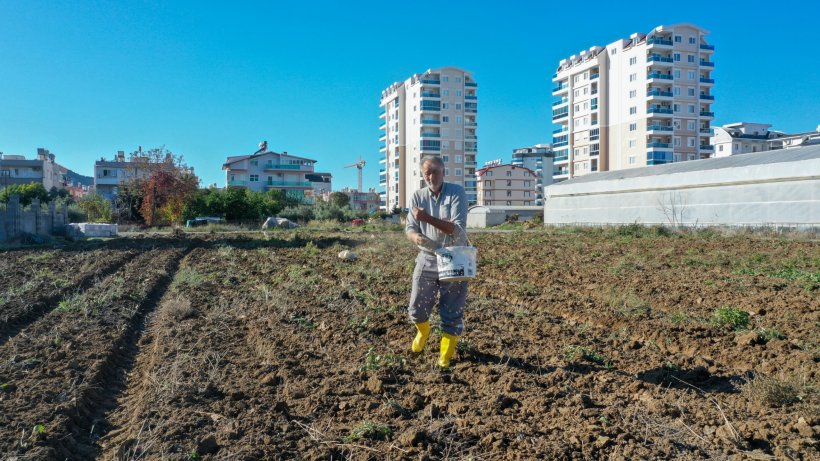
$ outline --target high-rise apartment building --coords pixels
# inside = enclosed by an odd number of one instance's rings
[[[714,114],[711,108],[715,98],[712,94],[714,63],[711,58],[715,48],[706,42],[707,31],[691,24],[678,24],[671,26],[658,26],[647,34],[636,33],[603,47],[595,46],[560,61],[557,72],[553,77],[553,95],[559,99],[553,103],[553,123],[561,126],[552,133],[555,162],[554,179],[558,181],[597,171],[614,170],[706,158],[713,153],[709,141]]]
[[[544,187],[553,183],[553,154],[550,144],[537,144],[530,147],[519,148],[513,149],[512,156],[512,165],[527,168],[535,172],[536,177],[535,186],[535,201],[534,205],[543,205],[543,193]]]
[[[402,83],[396,82],[382,92],[380,105],[383,110],[381,114],[382,145],[380,150],[384,155],[380,172],[380,186],[384,187],[382,194],[382,205],[386,210],[409,207],[409,201],[414,192],[425,185],[420,169],[421,158],[428,156],[439,156],[445,163],[445,181],[463,185],[470,203],[476,203],[476,187],[475,176],[477,148],[477,85],[470,72],[454,67],[443,67],[414,75]]]
[[[476,171],[477,187],[477,205],[524,206],[536,206],[534,185],[536,181],[536,173],[531,169],[510,164],[487,166]]]

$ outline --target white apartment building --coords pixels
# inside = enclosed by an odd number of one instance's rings
[[[741,122],[724,125],[714,128],[714,136],[710,139],[714,150],[714,157],[723,157],[733,155],[765,151],[783,148],[783,143],[777,139],[786,136],[784,133],[770,130],[771,124]]]
[[[310,202],[313,198],[314,185],[307,176],[314,174],[314,168],[315,160],[290,155],[286,152],[278,153],[267,150],[267,144],[263,143],[264,147],[252,155],[229,156],[223,166],[226,176],[227,187],[246,188],[253,191],[260,192],[275,189],[284,191],[289,197]]]
[[[543,205],[543,188],[553,183],[553,155],[551,146],[548,144],[537,144],[530,147],[519,148],[513,149],[512,156],[512,165],[527,168],[535,172],[536,177],[535,186],[535,205]]]
[[[498,205],[505,206],[536,206],[536,192],[534,188],[537,176],[535,171],[524,167],[508,164],[503,165],[489,166],[480,169],[475,173],[477,182],[477,192],[478,198],[477,205],[486,206]]]
[[[382,207],[387,210],[409,207],[409,201],[414,192],[425,185],[420,169],[421,159],[426,156],[439,156],[445,164],[445,181],[463,185],[470,203],[476,203],[476,189],[475,176],[477,148],[477,85],[470,72],[454,67],[444,67],[429,70],[422,74],[416,74],[403,82],[396,82],[382,92],[380,102],[382,123],[380,127],[382,131],[380,152],[384,154],[380,171],[380,186],[384,188],[382,194]]]
[[[27,160],[24,155],[4,154],[0,151],[0,189],[12,185],[23,185],[31,183],[41,183],[47,191],[54,187],[61,189],[66,188],[66,175],[69,170],[55,162],[55,155],[47,149],[38,148],[36,159]]]
[[[637,33],[603,47],[595,46],[560,61],[554,78],[553,96],[560,98],[553,103],[553,123],[560,125],[553,133],[553,149],[555,156],[554,180],[559,181],[597,171],[615,170],[706,158],[713,152],[709,140],[714,114],[711,109],[714,99],[712,93],[714,64],[711,59],[715,48],[704,39],[710,32],[690,24],[679,24],[670,26],[658,26],[647,34]]]

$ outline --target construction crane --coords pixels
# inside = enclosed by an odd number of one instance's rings
[[[365,167],[366,162],[360,158],[360,160],[356,163],[349,165],[345,166],[345,168],[357,167],[358,171],[358,187],[357,191],[362,193],[362,172],[364,165]]]

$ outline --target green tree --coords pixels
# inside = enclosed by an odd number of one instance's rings
[[[89,222],[112,222],[112,203],[97,193],[93,193],[85,196],[78,201],[77,205],[86,215]]]
[[[46,203],[50,201],[49,194],[41,183],[32,182],[32,183],[20,185],[20,184],[11,185],[0,191],[0,202],[7,203],[11,195],[18,195],[22,206],[29,206],[34,198],[39,199],[41,203]]]
[[[329,196],[329,202],[333,205],[338,208],[342,208],[350,204],[350,197],[342,192],[332,192]]]

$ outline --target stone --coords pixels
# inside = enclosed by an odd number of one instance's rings
[[[595,442],[595,446],[600,449],[605,447],[609,444],[611,440],[610,437],[606,436],[598,436]]]
[[[357,254],[349,250],[342,250],[338,255],[339,258],[345,261],[353,261],[357,260]]]
[[[751,332],[742,333],[735,336],[735,340],[736,344],[743,346],[753,346],[759,342],[759,336],[757,332],[749,331]]]
[[[807,422],[804,417],[800,417],[797,422],[794,426],[794,428],[801,436],[806,437],[814,437],[814,430]]]

